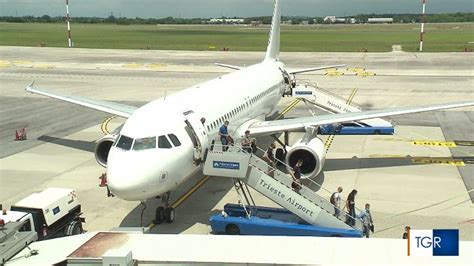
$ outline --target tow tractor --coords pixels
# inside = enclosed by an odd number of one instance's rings
[[[342,229],[311,225],[286,209],[280,208],[273,208],[258,206],[248,206],[244,207],[237,204],[225,204],[222,214],[212,215],[209,220],[213,233],[217,234],[240,235],[257,235],[302,236],[337,237],[350,237],[361,238],[360,231],[352,229]]]

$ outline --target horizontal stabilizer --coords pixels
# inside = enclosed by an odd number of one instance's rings
[[[239,70],[243,68],[239,66],[231,65],[227,64],[215,63],[215,65],[220,66],[226,68],[237,70]]]
[[[323,66],[319,67],[308,68],[302,69],[287,69],[287,72],[291,74],[299,74],[304,73],[317,71],[329,69],[341,67],[345,67],[346,65],[342,64],[344,65]]]

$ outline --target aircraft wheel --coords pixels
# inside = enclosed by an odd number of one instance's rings
[[[165,211],[163,207],[158,207],[156,210],[155,215],[155,219],[154,223],[157,224],[161,224],[165,218]]]
[[[165,221],[168,223],[172,223],[174,221],[175,217],[175,209],[171,207],[169,207],[165,209]]]

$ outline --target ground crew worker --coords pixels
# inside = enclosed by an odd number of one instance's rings
[[[222,149],[223,151],[227,151],[228,147],[228,138],[229,134],[228,133],[228,129],[229,121],[225,121],[223,125],[221,126],[219,130],[219,134],[222,145]]]

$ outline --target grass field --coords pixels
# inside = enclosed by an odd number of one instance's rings
[[[196,25],[185,26],[171,25],[117,25],[95,24],[72,24],[72,36],[75,47],[88,48],[144,49],[179,50],[208,50],[211,45],[217,50],[227,47],[234,51],[264,51],[266,46],[268,37],[268,27],[261,27],[257,28],[244,26]],[[380,52],[391,51],[393,45],[401,45],[404,51],[417,51],[419,43],[419,25],[411,24],[395,24],[391,25],[325,25],[303,26],[284,26],[282,30],[281,47],[283,51],[328,52],[355,52],[366,49],[370,52]],[[67,44],[65,24],[42,24],[0,23],[0,45],[21,46],[35,46],[42,42],[51,47],[65,47]],[[467,47],[473,49],[473,45],[468,43],[474,41],[474,23],[459,23],[457,24],[428,24],[426,30],[424,50],[432,52],[454,52],[461,51]]]

